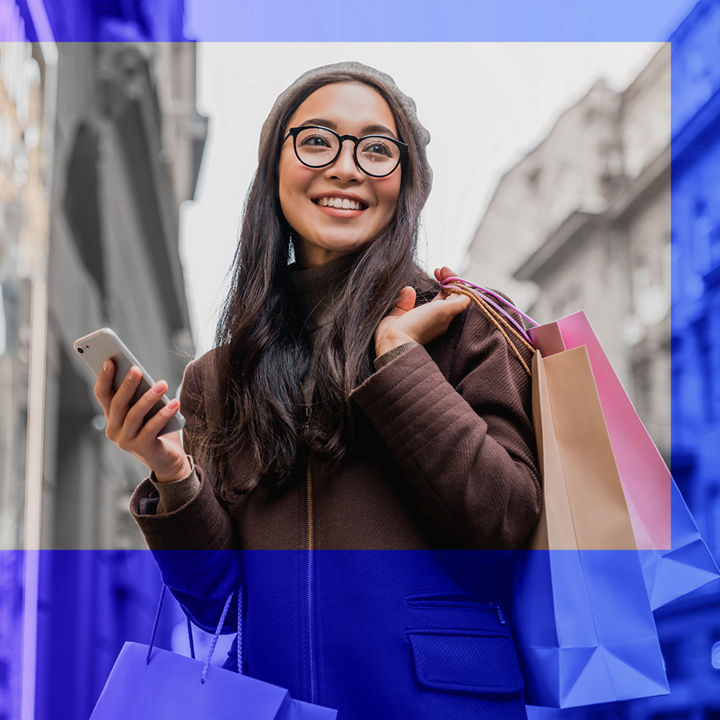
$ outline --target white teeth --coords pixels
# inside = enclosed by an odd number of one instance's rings
[[[317,200],[317,204],[326,207],[331,207],[339,209],[354,209],[358,210],[361,209],[361,203],[355,200],[351,200],[346,198],[343,199],[335,197],[324,197]]]

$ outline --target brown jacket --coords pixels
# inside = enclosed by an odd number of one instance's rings
[[[244,461],[241,455],[231,458],[232,475],[223,478],[217,493],[200,464],[195,464],[201,490],[183,506],[161,515],[141,514],[142,501],[157,493],[148,479],[134,493],[130,508],[151,549],[381,549],[520,548],[537,523],[542,503],[530,409],[530,379],[499,333],[473,304],[454,319],[446,333],[427,345],[408,349],[365,380],[351,395],[356,421],[356,458],[331,475],[322,464],[311,459],[305,482],[274,498],[262,486],[246,494],[241,491]],[[181,392],[181,410],[187,421],[184,437],[186,451],[193,456],[194,442],[205,415],[205,399],[213,390],[211,351],[187,365]]]

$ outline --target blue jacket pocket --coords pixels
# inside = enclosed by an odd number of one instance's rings
[[[419,683],[428,688],[447,691],[474,693],[520,693],[524,685],[513,643],[508,634],[469,629],[457,630],[431,628],[407,630],[407,634],[412,651],[416,676]]]
[[[411,649],[417,682],[423,687],[447,692],[519,696],[525,687],[509,626],[498,603],[489,603],[474,594],[452,589],[444,592],[436,590],[408,593],[405,597],[409,615],[406,632]]]

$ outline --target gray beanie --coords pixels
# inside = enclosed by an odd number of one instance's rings
[[[415,103],[413,99],[401,92],[391,76],[376,69],[358,62],[348,61],[322,66],[309,70],[300,76],[297,80],[278,96],[261,130],[260,147],[262,147],[267,137],[291,98],[300,94],[302,90],[320,78],[331,80],[336,75],[341,82],[349,75],[361,82],[368,81],[381,87],[387,94],[395,99],[402,109],[412,130],[417,150],[417,157],[426,197],[430,190],[432,182],[432,172],[426,156],[426,147],[430,140],[430,133],[418,120]]]

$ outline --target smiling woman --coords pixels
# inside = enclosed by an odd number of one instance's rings
[[[247,198],[232,285],[217,329],[216,347],[187,366],[180,399],[187,424],[183,436],[158,435],[151,420],[141,423],[156,396],[151,391],[130,406],[137,379],[131,370],[115,395],[111,390],[112,371],[101,372],[95,391],[108,417],[108,437],[143,461],[153,471],[134,493],[130,509],[154,552],[166,582],[196,624],[214,628],[230,588],[241,582],[246,598],[242,620],[246,665],[254,676],[288,687],[294,697],[339,708],[342,720],[374,718],[523,718],[522,683],[505,615],[490,595],[496,576],[478,572],[477,555],[433,552],[438,549],[520,548],[537,523],[541,503],[527,375],[483,313],[468,307],[468,297],[446,294],[437,283],[452,272],[440,267],[432,280],[416,264],[417,223],[433,179],[425,154],[430,135],[418,120],[414,104],[386,74],[357,63],[341,63],[308,71],[278,98],[261,132],[258,168]],[[208,550],[207,556],[178,560],[177,549]]]

